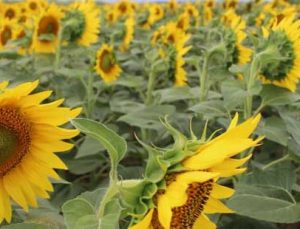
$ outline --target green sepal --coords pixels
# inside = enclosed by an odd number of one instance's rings
[[[133,211],[134,207],[139,203],[139,199],[143,194],[145,188],[146,182],[144,179],[142,180],[126,180],[120,181],[118,182],[121,198],[123,201],[125,206],[129,208],[129,211]]]
[[[167,119],[167,116],[165,116],[164,120],[161,120],[162,123],[172,136],[174,140],[174,143],[173,148],[176,149],[180,149],[184,148],[186,143],[187,139],[183,134],[172,126],[170,124]]]

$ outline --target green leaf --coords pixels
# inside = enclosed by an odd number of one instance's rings
[[[122,116],[118,119],[118,121],[122,121],[127,123],[130,125],[142,128],[158,130],[158,129],[162,128],[162,125],[159,119],[160,117],[164,117],[164,116],[173,114],[175,111],[175,107],[170,105],[155,105],[139,109],[135,111]]]
[[[141,103],[136,102],[131,100],[127,100],[113,99],[110,103],[110,107],[112,111],[119,113],[125,113],[123,114],[129,113],[135,110],[141,109],[145,107],[145,105]]]
[[[197,98],[197,97],[199,93],[199,88],[191,88],[187,86],[183,87],[175,87],[163,89],[158,90],[154,91],[154,96],[158,97],[161,103],[176,102],[174,101],[193,99]]]
[[[191,110],[197,113],[202,114],[204,119],[211,119],[217,117],[227,117],[227,111],[223,104],[223,102],[218,100],[209,100],[211,101],[207,101],[199,103],[196,105],[189,108],[189,110]]]
[[[34,229],[32,228],[37,229],[50,229],[52,228],[51,225],[42,224],[38,223],[20,223],[16,224],[13,224],[5,226],[0,227],[3,229]]]
[[[286,128],[285,124],[282,119],[279,118],[274,116],[275,117],[270,117],[263,120],[262,124],[257,128],[256,132],[257,134],[266,136],[266,138],[270,140],[280,144],[284,146],[287,146],[289,136]]]
[[[227,203],[229,207],[233,209],[238,214],[261,220],[279,223],[292,223],[300,221],[300,203],[296,203],[295,199],[291,192],[296,179],[296,175],[292,166],[290,163],[283,163],[277,165],[266,171],[254,171],[250,174],[241,177],[239,183],[237,183],[236,188],[237,192]]]
[[[68,229],[72,229],[93,228],[98,228],[98,221],[96,215],[95,208],[86,200],[82,198],[75,198],[75,199],[68,201],[62,206],[62,210],[64,215],[65,221],[66,224]]]
[[[228,110],[232,110],[243,103],[244,98],[247,96],[247,92],[243,89],[243,82],[238,80],[227,80],[229,81],[224,81],[221,86],[221,89],[224,100],[224,105]]]
[[[104,125],[95,121],[87,119],[74,119],[73,121],[72,119],[72,124],[81,131],[89,136],[94,138],[98,140],[104,147],[108,152],[110,156],[111,162],[111,172],[112,179],[116,179],[117,175],[117,168],[118,164],[122,159],[125,155],[127,148],[127,144],[124,138],[121,137],[115,133],[115,132],[108,128]]]
[[[300,203],[295,203],[280,199],[272,197],[262,195],[262,193],[252,194],[247,193],[249,187],[243,187],[246,189],[243,189],[240,187],[235,195],[227,202],[228,206],[234,210],[238,214],[261,220],[279,223],[294,223],[300,221]]]
[[[134,76],[127,76],[123,77],[114,82],[113,83],[113,84],[118,85],[124,86],[130,88],[138,88],[143,87],[144,83],[144,79],[142,77]]]
[[[84,141],[83,142],[80,146],[77,152],[76,157],[76,158],[80,158],[92,155],[96,155],[100,153],[99,152],[104,150],[103,146],[95,139],[90,137],[85,137]]]
[[[286,125],[288,131],[292,136],[299,146],[300,144],[300,121],[297,120],[291,116],[283,112],[280,112],[280,115],[284,121]]]
[[[119,220],[123,209],[120,204],[119,199],[115,198],[112,198],[105,206],[105,213],[103,217],[101,218],[100,223],[100,227],[98,228],[113,229],[118,229],[119,227]]]
[[[262,103],[265,105],[270,105],[277,106],[282,105],[291,104],[296,101],[299,100],[299,95],[295,95],[295,94],[287,90],[286,89],[271,85],[264,85],[260,95],[262,99]]]

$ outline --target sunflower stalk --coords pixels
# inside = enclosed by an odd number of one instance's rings
[[[55,56],[55,60],[54,69],[55,71],[59,69],[60,65],[61,55],[61,48],[63,35],[64,27],[60,29],[58,33],[58,44],[56,50]]]
[[[246,87],[247,95],[245,100],[244,111],[244,115],[245,119],[250,117],[252,114],[253,99],[253,95],[252,90],[258,77],[258,75],[262,67],[267,64],[271,63],[278,60],[279,57],[280,59],[280,54],[278,50],[275,46],[271,45],[264,50],[254,55],[251,63],[248,77],[246,79]]]
[[[210,58],[215,55],[218,54],[224,55],[226,50],[225,45],[222,41],[221,43],[215,46],[209,50],[204,53],[202,66],[201,71],[198,65],[195,66],[197,70],[199,76],[200,88],[200,94],[199,98],[200,102],[206,101],[207,99],[209,88],[209,83],[208,85],[209,77],[208,70]]]

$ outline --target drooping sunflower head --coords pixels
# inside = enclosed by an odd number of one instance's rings
[[[299,54],[300,47],[299,34],[300,30],[299,29],[300,21],[294,21],[293,17],[286,17],[279,22],[280,23],[275,23],[269,31],[265,30],[265,36],[267,40],[267,47],[276,46],[281,58],[278,58],[278,60],[263,66],[261,70],[261,78],[264,83],[273,84],[277,86],[286,88],[294,92],[296,89],[297,84],[299,80],[300,62],[300,52]]]
[[[91,2],[87,3],[74,3],[66,13],[64,18],[64,22],[67,26],[65,30],[65,36],[68,41],[75,42],[79,44],[84,46],[88,46],[93,43],[97,42],[100,29],[100,23],[99,16],[100,10],[98,7],[94,7],[94,4]]]
[[[125,22],[125,30],[126,30],[125,34],[123,38],[123,41],[120,48],[123,52],[127,50],[130,44],[133,39],[134,32],[135,20],[133,17],[128,17]]]
[[[151,40],[151,45],[154,46],[158,44],[160,41],[161,43],[165,30],[165,26],[163,26],[165,25],[161,26],[152,33]]]
[[[105,82],[111,82],[116,80],[119,76],[122,71],[116,60],[116,59],[115,55],[113,51],[113,47],[112,47],[107,44],[103,44],[99,50],[97,51],[97,55],[95,67],[95,70]]]
[[[58,127],[63,124],[74,118],[80,113],[81,109],[73,109],[58,107],[62,104],[63,100],[58,100],[51,103],[41,105],[41,102],[50,96],[51,90],[33,94],[29,94],[37,87],[38,82],[25,83],[7,90],[7,82],[0,83],[0,167],[0,199],[1,203],[0,218],[0,223],[4,220],[10,223],[12,215],[11,200],[20,205],[26,212],[30,206],[37,207],[37,198],[49,198],[48,192],[53,191],[53,187],[49,181],[49,177],[59,179],[58,175],[53,169],[67,169],[66,165],[53,153],[67,151],[71,149],[73,145],[62,140],[72,138],[78,134],[78,130],[65,129]]]
[[[58,37],[61,27],[61,19],[63,18],[64,14],[63,14],[58,6],[54,4],[51,4],[48,8],[43,11],[36,20],[36,22],[33,37],[33,42],[32,47],[33,51],[43,53],[54,53],[58,44]]]
[[[185,63],[184,56],[191,48],[191,46],[186,46],[186,42],[190,39],[190,35],[188,34],[186,34],[182,37],[181,37],[180,41],[177,42],[175,46],[176,59],[175,60],[175,86],[182,86],[186,85],[187,81],[187,74],[184,68]]]
[[[226,43],[226,47],[228,54],[229,52],[229,57],[227,61],[227,65],[230,66],[233,64],[244,64],[250,61],[252,53],[251,49],[246,47],[242,44],[246,37],[246,33],[244,31],[246,24],[244,20],[239,16],[237,16],[232,10],[226,12],[223,16],[222,20],[224,24],[226,27],[225,31]]]
[[[238,125],[238,115],[236,115],[231,122],[226,132],[210,140],[199,141],[189,140],[166,122],[165,125],[170,131],[174,137],[175,141],[175,145],[171,150],[162,152],[152,149],[149,153],[154,154],[153,158],[160,161],[154,165],[150,158],[146,168],[144,181],[147,187],[151,187],[151,181],[158,181],[161,176],[163,178],[157,184],[156,191],[152,196],[152,202],[148,205],[149,209],[143,209],[144,214],[137,208],[133,214],[141,216],[134,219],[136,224],[129,229],[155,229],[210,228],[216,228],[216,226],[206,215],[218,213],[233,213],[220,199],[228,198],[234,194],[234,190],[218,184],[218,179],[222,177],[228,177],[245,172],[245,168],[239,168],[251,158],[251,154],[241,159],[235,159],[234,156],[258,144],[263,139],[261,138],[254,140],[250,137],[260,120],[260,115],[253,117]],[[141,191],[145,198],[150,197],[149,193]],[[150,170],[155,171],[156,175],[151,175]],[[233,144],[233,142],[239,142],[239,144]],[[158,177],[159,172],[161,172],[160,176]]]

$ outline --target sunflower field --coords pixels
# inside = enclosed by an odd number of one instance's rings
[[[99,2],[91,0],[70,1],[24,0],[20,1],[0,1],[0,228],[7,229],[263,229],[300,229],[300,223],[300,52],[300,2],[283,0],[263,1],[211,0],[203,1],[135,2],[127,0],[112,2]]]

